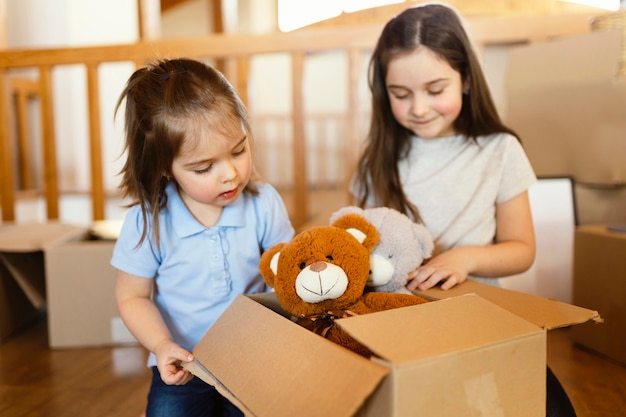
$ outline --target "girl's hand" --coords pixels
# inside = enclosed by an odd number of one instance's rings
[[[408,274],[407,279],[408,283],[406,288],[412,291],[418,289],[423,291],[433,287],[442,282],[441,289],[447,290],[465,281],[468,275],[468,268],[464,265],[463,258],[457,251],[453,249],[436,256],[431,259],[425,264]]]
[[[418,268],[407,276],[407,290],[426,290],[440,283],[443,290],[449,289],[456,285],[465,281],[469,274],[487,278],[499,278],[520,273],[528,269],[533,263],[535,256],[535,244],[534,231],[527,192],[523,192],[510,200],[496,205],[496,234],[495,243],[481,246],[459,246],[444,252],[432,258],[424,265]]]
[[[164,340],[158,344],[154,350],[154,354],[156,355],[157,365],[162,381],[169,385],[184,385],[193,378],[193,374],[181,367],[181,362],[190,362],[194,360],[193,355],[189,352],[182,348],[171,340]]]

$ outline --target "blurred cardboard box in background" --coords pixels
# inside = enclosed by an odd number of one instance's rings
[[[0,318],[0,342],[32,323],[38,318],[47,315],[49,346],[55,348],[65,348],[136,343],[119,318],[114,295],[114,269],[109,264],[115,240],[95,240],[87,227],[51,222],[40,224],[3,224],[0,228]]]
[[[605,322],[600,326],[585,324],[574,328],[572,333],[574,341],[619,362],[626,365],[626,223],[620,231],[611,231],[607,225],[589,225],[579,226],[575,233],[575,243],[573,299],[575,304],[596,310],[601,314]]]

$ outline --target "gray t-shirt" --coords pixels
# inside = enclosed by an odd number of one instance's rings
[[[492,244],[495,238],[496,224],[495,214],[496,204],[505,202],[527,190],[537,180],[533,169],[520,143],[514,136],[504,133],[481,137],[475,142],[462,135],[432,139],[413,138],[411,151],[399,164],[400,178],[408,199],[418,207],[422,220],[433,236],[435,243],[434,255],[458,246]],[[368,203],[375,207],[378,203],[372,198]],[[487,279],[487,283],[498,284],[492,279]]]

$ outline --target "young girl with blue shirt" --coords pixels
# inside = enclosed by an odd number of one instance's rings
[[[499,278],[523,272],[532,265],[535,255],[535,239],[527,188],[536,181],[535,174],[516,134],[500,120],[481,68],[458,14],[447,5],[432,3],[409,8],[392,18],[383,28],[370,62],[370,88],[372,95],[372,115],[368,137],[351,185],[356,204],[360,206],[387,206],[398,210],[423,223],[435,237],[434,255],[407,277],[407,288],[424,290],[438,285],[447,290],[469,278],[497,285]],[[548,367],[547,372],[547,416],[574,416],[575,412],[560,383]]]
[[[125,148],[127,158],[122,170],[121,190],[133,203],[125,220],[110,263],[116,268],[116,298],[121,316],[128,329],[150,353],[148,364],[154,370],[145,416],[238,416],[243,414],[213,388],[183,369],[179,364],[193,360],[192,349],[238,294],[261,292],[267,290],[257,269],[262,251],[278,243],[291,240],[294,232],[282,199],[271,185],[254,181],[251,131],[244,106],[235,91],[222,74],[204,63],[187,59],[160,60],[136,71],[129,79],[119,99],[117,110],[125,102]]]

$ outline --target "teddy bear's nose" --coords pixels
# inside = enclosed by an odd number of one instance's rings
[[[318,261],[310,265],[310,270],[314,272],[320,272],[326,269],[327,267],[326,263],[322,261]]]

